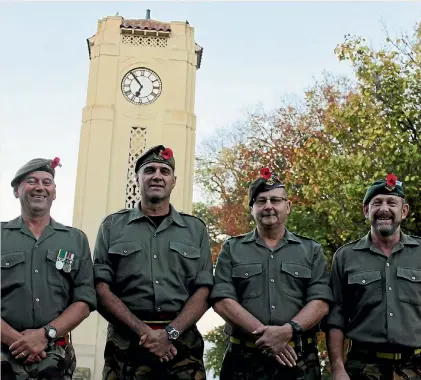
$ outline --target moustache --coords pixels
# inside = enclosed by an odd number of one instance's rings
[[[385,212],[379,212],[375,214],[375,218],[393,218],[393,215],[391,213]]]

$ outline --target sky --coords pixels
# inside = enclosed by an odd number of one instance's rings
[[[151,18],[162,21],[188,21],[195,29],[196,42],[204,47],[202,66],[197,73],[195,113],[197,117],[197,148],[219,128],[229,128],[260,103],[267,109],[275,108],[284,99],[296,99],[326,71],[338,75],[354,75],[349,65],[338,60],[334,53],[335,47],[343,41],[345,34],[364,36],[375,46],[381,46],[384,40],[384,24],[392,35],[405,31],[411,31],[416,22],[421,20],[421,2],[411,2],[204,2],[135,2],[13,2],[0,3],[1,24],[0,97],[0,220],[10,220],[20,213],[19,203],[13,196],[10,182],[18,168],[34,157],[61,158],[63,166],[56,171],[57,199],[53,205],[52,214],[58,221],[71,226],[82,110],[85,105],[89,65],[89,61],[86,39],[95,33],[98,19],[118,13],[125,18],[145,18],[146,9],[151,9]],[[216,321],[210,314],[207,320]]]

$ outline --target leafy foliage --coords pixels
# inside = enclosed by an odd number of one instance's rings
[[[224,326],[223,325],[215,328],[204,335],[204,339],[212,344],[212,347],[206,351],[205,355],[205,359],[207,370],[212,369],[215,378],[220,375],[221,363],[222,363],[226,347],[226,339],[227,337],[223,330]]]
[[[345,78],[336,78],[327,74],[306,91],[302,103],[294,105],[284,103],[280,108],[267,112],[260,110],[250,114],[245,122],[205,143],[197,160],[197,181],[209,198],[208,211],[204,218],[210,217],[218,237],[213,253],[215,259],[224,238],[249,231],[253,225],[248,208],[247,190],[250,183],[259,176],[260,167],[267,166],[277,173],[287,186],[293,205],[292,213],[288,221],[288,228],[315,239],[321,243],[328,258],[342,245],[365,234],[368,227],[362,212],[361,201],[369,184],[379,178],[384,178],[388,172],[393,172],[404,182],[410,205],[410,214],[403,226],[407,233],[417,234],[421,226],[421,201],[417,196],[421,184],[418,172],[421,162],[421,102],[420,29],[419,25],[412,39],[407,36],[393,40],[387,36],[385,47],[379,50],[370,49],[363,38],[346,36],[345,41],[335,49],[338,58],[351,64],[355,72],[355,82]]]
[[[421,62],[421,23],[418,23],[412,36],[404,35],[394,39],[386,35],[384,47],[377,49],[371,48],[364,38],[346,35],[344,42],[336,47],[335,52],[339,60],[349,64],[354,68],[355,79],[336,78],[326,74],[322,80],[313,84],[305,93],[302,102],[294,105],[286,103],[268,113],[260,110],[248,115],[245,122],[226,132],[221,132],[204,144],[197,159],[197,181],[207,196],[207,202],[196,206],[196,211],[208,224],[211,234],[213,254],[216,261],[221,244],[226,237],[247,232],[254,226],[248,208],[247,190],[250,183],[259,176],[259,169],[265,166],[277,173],[287,186],[293,208],[287,224],[289,229],[319,241],[322,245],[329,262],[334,253],[340,246],[365,234],[368,229],[362,210],[362,200],[367,187],[376,179],[383,178],[392,171],[404,184],[411,211],[402,226],[406,233],[419,235],[421,228],[421,199],[417,196],[421,191]],[[225,347],[222,327],[218,327],[204,337],[215,345],[207,354],[208,364],[218,374]],[[320,334],[318,343],[324,378],[331,378],[325,345],[324,335]]]

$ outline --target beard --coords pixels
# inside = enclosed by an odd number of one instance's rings
[[[393,235],[396,231],[400,225],[400,221],[398,221],[392,216],[394,215],[386,214],[382,214],[378,213],[380,214],[376,214],[371,222],[371,226],[377,231],[379,232],[381,236],[386,237]],[[379,218],[385,218],[383,217],[387,217],[391,218],[392,222],[391,224],[379,224],[378,221]]]

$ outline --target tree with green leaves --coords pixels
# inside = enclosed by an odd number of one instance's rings
[[[220,134],[206,143],[197,159],[197,181],[213,205],[202,204],[198,214],[212,225],[218,239],[213,246],[215,259],[224,238],[249,231],[253,226],[247,204],[247,187],[258,176],[261,167],[267,166],[279,175],[286,185],[293,208],[286,227],[321,243],[329,261],[339,246],[365,235],[368,229],[362,210],[362,201],[366,188],[374,181],[393,172],[404,184],[411,211],[402,226],[405,233],[419,235],[421,228],[421,199],[417,196],[421,191],[421,60],[421,22],[410,36],[405,34],[396,39],[386,35],[384,47],[377,49],[370,47],[364,38],[347,35],[344,42],[335,49],[338,59],[351,65],[355,73],[355,79],[336,78],[326,74],[322,80],[313,84],[305,93],[301,104],[285,104],[270,112],[257,112],[250,114],[245,122],[227,133]],[[220,365],[222,345],[209,353],[212,368],[218,369]],[[214,331],[208,338],[220,343],[224,340],[221,329]],[[324,334],[319,335],[319,351],[325,356]],[[329,376],[328,365],[323,376]]]
[[[205,352],[205,360],[207,371],[212,370],[215,378],[219,376],[222,362],[226,348],[226,344],[227,336],[224,332],[224,326],[218,326],[204,335],[204,339],[212,345],[210,349]]]

